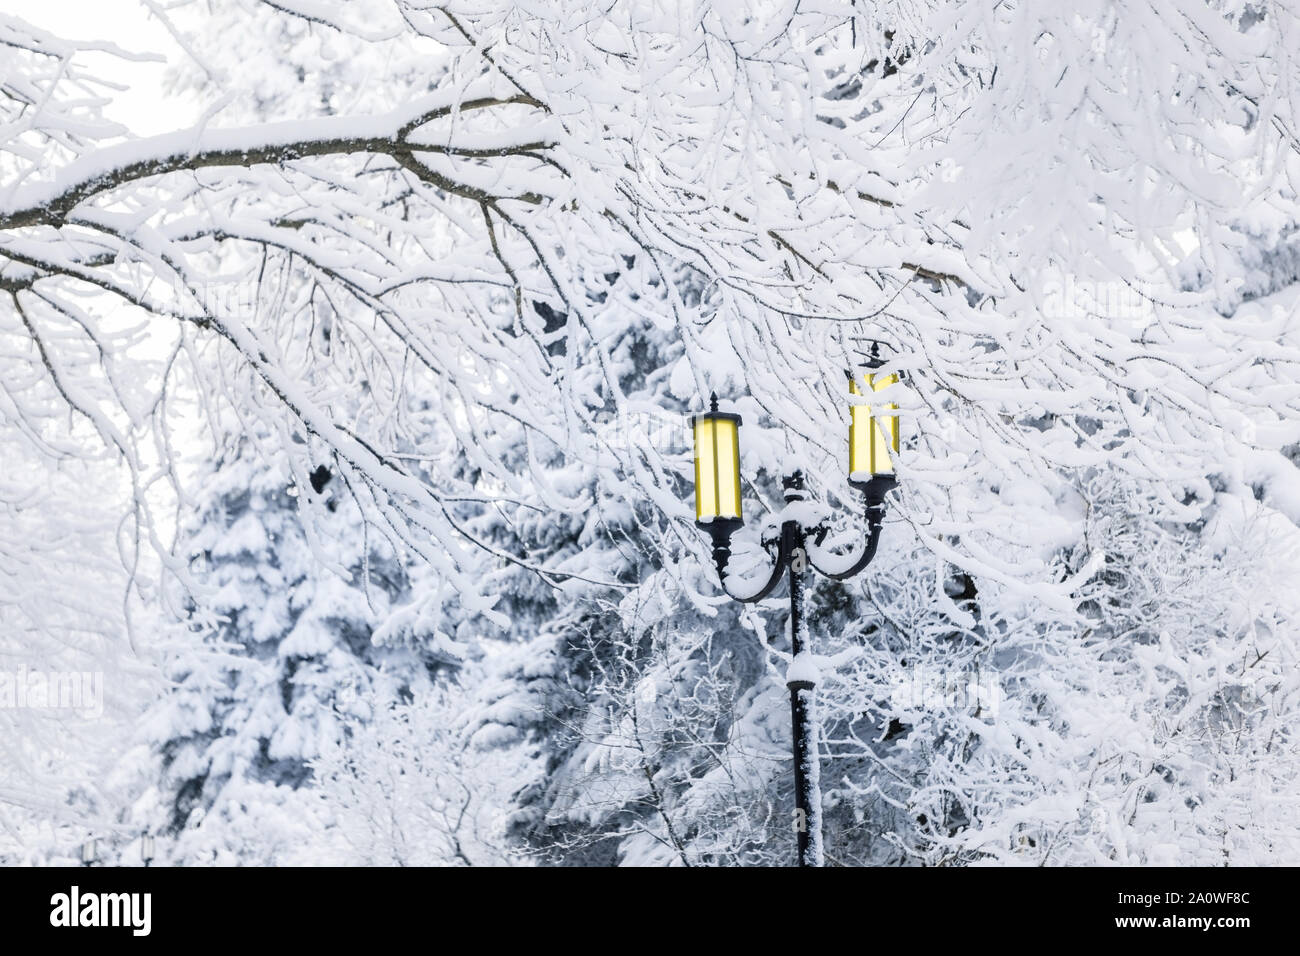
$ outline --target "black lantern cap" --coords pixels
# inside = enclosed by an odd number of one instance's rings
[[[719,411],[716,391],[710,394],[710,409],[702,413],[688,416],[688,423],[692,426],[700,419],[711,419],[733,421],[739,426],[743,424],[740,414]]]

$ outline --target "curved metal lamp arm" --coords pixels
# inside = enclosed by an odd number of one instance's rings
[[[841,571],[828,571],[817,562],[815,556],[819,549],[818,543],[824,532],[814,537],[808,546],[808,555],[809,563],[816,572],[833,580],[843,580],[856,576],[870,564],[878,549],[884,514],[884,508],[882,506],[867,509],[868,533],[867,541],[861,554],[848,569]]]
[[[807,546],[809,564],[820,574],[833,580],[843,580],[856,576],[870,564],[878,550],[885,510],[884,497],[897,483],[893,476],[878,476],[861,486],[866,500],[866,515],[868,526],[867,540],[861,554],[848,569],[840,571],[828,571],[818,565],[813,557],[826,533],[826,528],[819,529]]]
[[[791,549],[790,545],[791,535],[784,526],[777,544],[778,552],[775,558],[773,569],[768,580],[755,592],[746,595],[736,594],[726,584],[726,571],[730,556],[730,541],[732,533],[740,526],[738,521],[716,520],[707,526],[713,541],[713,556],[722,589],[730,598],[745,603],[753,603],[763,600],[773,591],[780,582],[788,563]]]

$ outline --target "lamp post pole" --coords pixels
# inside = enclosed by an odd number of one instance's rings
[[[815,699],[816,682],[793,669],[787,684],[790,693],[795,794],[795,822],[798,866],[820,867],[824,862],[821,821],[820,769],[817,747],[820,734]],[[811,652],[804,616],[805,589],[803,576],[808,563],[804,531],[797,521],[786,521],[783,527],[783,537],[787,537],[790,557],[788,561],[791,647],[792,659],[797,662],[804,660],[803,655]],[[804,499],[803,474],[797,471],[785,480],[785,496],[787,503]]]

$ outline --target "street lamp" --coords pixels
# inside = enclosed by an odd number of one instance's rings
[[[866,403],[855,376],[850,372],[849,481],[864,497],[867,531],[861,552],[842,555],[820,549],[830,528],[830,514],[809,504],[802,471],[796,470],[782,479],[786,506],[772,519],[769,532],[760,538],[774,561],[767,580],[758,588],[739,594],[728,581],[732,534],[743,525],[740,485],[739,436],[740,416],[719,411],[716,394],[711,396],[710,410],[689,420],[694,433],[697,524],[711,536],[714,561],[723,590],[733,599],[750,604],[767,598],[788,571],[792,662],[786,677],[791,699],[798,866],[822,866],[824,859],[821,822],[821,801],[817,747],[819,732],[814,693],[819,676],[804,620],[804,573],[809,567],[830,578],[841,581],[859,573],[871,562],[878,548],[887,493],[897,485],[893,457],[899,451],[899,429],[896,403]],[[897,374],[881,375],[877,370],[883,365],[873,347],[865,382],[869,393],[879,392],[898,381]]]
[[[96,840],[92,838],[86,841],[82,847],[81,857],[82,865],[85,867],[93,866],[97,858],[97,851]]]
[[[148,868],[155,855],[155,841],[153,836],[146,832],[141,837],[141,842],[140,853],[144,868]]]

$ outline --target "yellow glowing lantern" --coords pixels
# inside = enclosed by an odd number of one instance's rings
[[[894,475],[893,455],[899,451],[899,426],[896,403],[852,404],[849,440],[850,454],[849,472],[851,484],[864,484],[874,477]],[[868,372],[866,378],[869,392],[878,392],[900,381],[897,373],[883,374]],[[861,395],[856,377],[850,373],[850,393],[855,396]]]
[[[698,524],[707,525],[717,522],[738,523],[742,521],[738,431],[742,421],[739,415],[719,411],[715,394],[711,398],[711,410],[690,419],[694,434],[695,456],[695,481]]]

